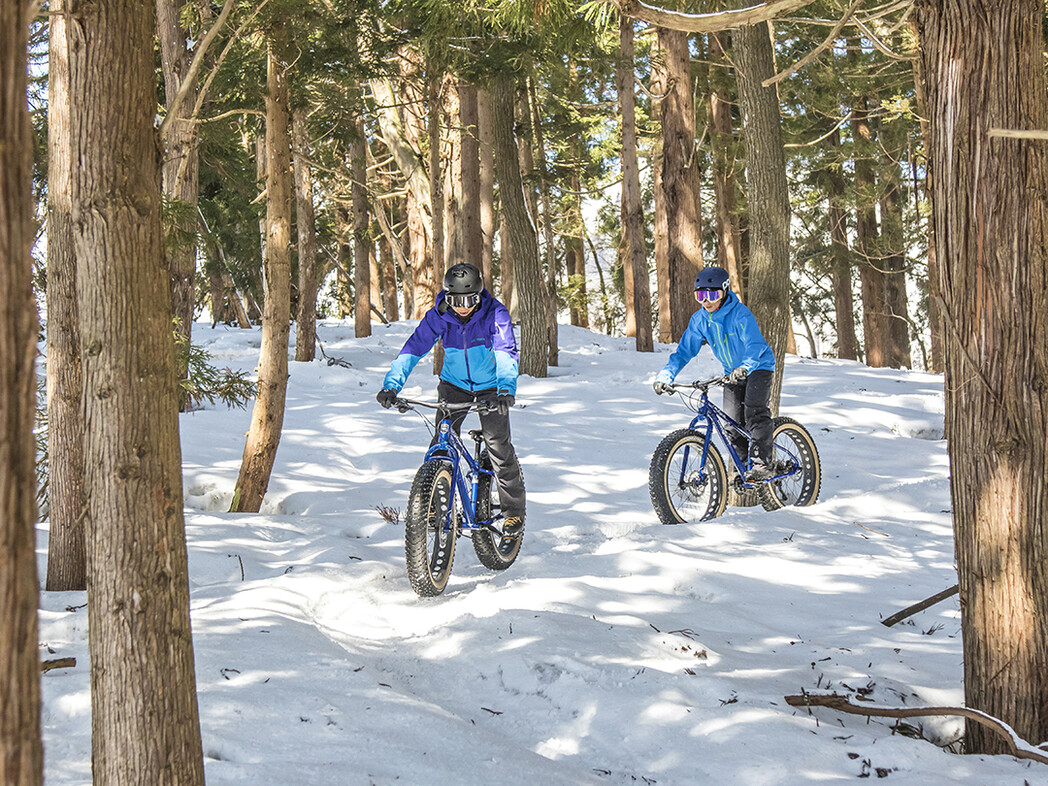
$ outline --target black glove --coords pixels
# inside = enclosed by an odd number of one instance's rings
[[[748,368],[741,366],[740,367],[733,369],[728,376],[728,384],[735,385],[743,384],[746,380],[748,375]]]
[[[513,394],[505,393],[497,395],[497,412],[501,415],[507,415],[515,403],[515,398]]]
[[[656,394],[659,395],[672,392],[668,384],[658,380],[653,383],[653,389]]]
[[[380,390],[376,397],[377,402],[384,408],[388,409],[396,402],[398,391],[389,388]]]

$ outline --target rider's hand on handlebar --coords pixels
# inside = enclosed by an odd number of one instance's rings
[[[663,382],[657,379],[653,384],[653,390],[657,395],[661,395],[665,393],[672,393],[672,390],[668,384]]]
[[[497,400],[496,411],[501,415],[507,415],[515,403],[515,399],[514,395],[507,393],[502,393],[497,396]]]
[[[389,388],[380,390],[376,397],[377,402],[384,408],[388,409],[395,404],[397,397],[397,391]]]
[[[733,385],[738,385],[742,384],[746,381],[748,374],[748,368],[741,366],[732,370],[727,377],[727,383]]]

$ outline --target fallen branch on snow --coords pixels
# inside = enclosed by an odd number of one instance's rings
[[[882,624],[889,627],[929,607],[958,593],[959,589],[959,584],[938,593],[924,600],[910,606],[882,620]]]
[[[805,707],[822,706],[846,713],[869,716],[899,718],[953,715],[964,717],[992,730],[1004,738],[1012,755],[1017,758],[1026,759],[1048,764],[1048,755],[1020,738],[1012,728],[1002,721],[980,711],[963,707],[926,707],[902,708],[852,704],[847,697],[836,694],[815,694],[806,693],[799,695],[788,695],[784,697],[788,705],[796,707]]]

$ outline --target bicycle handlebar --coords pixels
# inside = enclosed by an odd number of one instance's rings
[[[436,403],[402,398],[397,397],[392,405],[402,412],[407,411],[415,406],[419,406],[431,409],[442,409],[449,412],[475,409],[479,411],[494,411],[498,405],[492,401],[481,400],[472,402],[455,403],[441,402]]]
[[[698,389],[705,392],[710,386],[717,385],[723,385],[727,383],[728,377],[727,375],[720,376],[705,380],[700,380],[689,383],[670,383],[667,387],[673,392],[680,390],[689,390]]]

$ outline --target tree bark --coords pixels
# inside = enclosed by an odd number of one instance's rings
[[[49,34],[47,285],[47,389],[48,413],[49,531],[46,587],[48,591],[86,590],[86,559],[84,525],[87,504],[84,473],[82,394],[82,375],[76,283],[77,268],[73,237],[71,180],[73,161],[79,159],[72,149],[76,141],[70,129],[69,48],[64,1],[54,0]]]
[[[546,272],[545,289],[548,298],[546,306],[546,318],[548,349],[547,363],[551,367],[556,367],[559,363],[559,341],[557,317],[557,289],[556,285],[557,265],[548,169],[546,158],[544,136],[540,119],[534,79],[529,79],[528,85],[535,145],[538,150],[541,163],[539,167],[540,189],[542,205],[542,220],[544,240],[544,259]]]
[[[463,197],[462,219],[463,227],[463,256],[465,261],[483,271],[483,238],[481,224],[480,142],[478,124],[478,101],[476,85],[464,81],[459,83],[459,113],[461,144],[460,175]],[[489,286],[486,278],[485,287]]]
[[[711,147],[713,154],[713,177],[716,217],[716,232],[718,240],[718,265],[728,271],[733,291],[746,303],[746,296],[739,244],[739,230],[736,209],[736,179],[737,163],[733,152],[734,136],[732,120],[731,99],[724,73],[727,67],[725,51],[730,44],[730,36],[726,33],[710,33],[709,57],[712,63],[708,95],[708,114],[711,133]]]
[[[370,308],[372,300],[370,269],[371,246],[366,183],[367,174],[364,130],[362,118],[358,118],[349,150],[352,185],[351,193],[352,209],[354,289],[355,298],[354,307],[354,333],[357,338],[371,336],[371,315]]]
[[[1043,141],[992,137],[991,129],[1048,129],[1048,92],[1043,65],[1043,4],[1030,0],[1002,4],[980,0],[917,1],[915,11],[927,88],[932,203],[943,317],[948,327],[945,382],[946,418],[962,621],[966,705],[1005,721],[1023,738],[1036,742],[1048,738],[1048,553],[1044,523],[1048,518],[1048,342],[1048,150]],[[1005,743],[969,722],[965,749],[971,753],[1005,753]]]
[[[481,264],[485,287],[494,294],[493,259],[494,219],[494,159],[492,137],[492,123],[490,101],[490,93],[485,89],[478,88],[477,97],[477,114],[480,166],[479,170],[480,186],[480,225],[482,237]]]
[[[848,245],[847,224],[847,211],[845,207],[845,182],[839,169],[833,169],[828,175],[830,183],[828,198],[829,204],[830,237],[832,252],[832,277],[837,335],[837,358],[855,360],[859,355],[855,327],[851,253]],[[827,143],[836,148],[840,147],[839,131],[833,131]]]
[[[296,319],[296,343],[295,360],[299,362],[311,362],[315,357],[316,333],[316,309],[319,286],[319,267],[317,257],[315,211],[313,201],[308,118],[306,109],[297,109],[292,116],[296,219],[298,247],[298,297]]]
[[[659,81],[660,92],[664,94],[659,106],[661,145],[656,161],[656,189],[659,196],[656,200],[655,240],[657,260],[661,258],[664,276],[660,277],[660,337],[669,341],[679,340],[697,306],[693,296],[694,277],[704,266],[702,255],[700,216],[698,202],[700,176],[695,149],[695,116],[692,92],[688,34],[658,27],[657,41],[664,72]],[[663,302],[668,306],[669,328],[668,337],[664,324],[665,314],[661,313]],[[661,289],[664,285],[668,291],[664,299]]]
[[[267,52],[266,135],[266,212],[265,275],[266,285],[256,399],[230,512],[258,512],[267,489],[280,440],[287,392],[290,306],[290,220],[292,191],[289,129],[290,115],[285,56],[288,50],[288,34],[285,26],[277,21],[270,29]]]
[[[0,3],[0,257],[0,287],[6,302],[0,313],[0,774],[4,783],[32,785],[43,784],[43,749],[41,739],[41,703],[37,613],[39,598],[35,548],[36,495],[34,425],[36,405],[35,359],[38,328],[31,284],[32,266],[30,250],[34,239],[32,195],[32,134],[26,106],[26,52],[30,10],[28,1]]]
[[[626,334],[635,336],[637,352],[653,352],[649,272],[644,236],[644,220],[641,195],[635,110],[634,75],[634,21],[625,15],[620,15],[619,61],[616,67],[617,89],[621,119],[622,193],[621,197],[622,249],[626,307]]]
[[[521,316],[520,372],[535,377],[546,377],[548,350],[545,306],[546,302],[534,226],[531,221],[525,202],[516,141],[514,137],[514,89],[512,76],[500,74],[493,79],[492,95],[493,137],[496,170],[507,232],[503,237],[503,242],[508,245],[514,263]]]
[[[153,7],[128,0],[116,0],[106,4],[76,3],[67,21],[79,31],[70,62],[71,130],[78,140],[79,162],[73,173],[73,214],[83,366],[86,486],[88,491],[88,607],[92,711],[92,772],[94,784],[204,784],[190,621],[171,302],[168,274],[163,265],[160,207],[160,152],[153,124],[155,105]]]
[[[781,388],[785,352],[791,329],[789,314],[789,234],[790,212],[779,102],[775,85],[764,87],[762,83],[775,74],[774,55],[768,24],[760,24],[737,31],[733,38],[740,97],[745,117],[744,136],[746,147],[750,228],[749,280],[747,295],[748,304],[775,356],[776,367],[771,394],[772,413],[777,413]]]
[[[161,55],[165,101],[168,111],[162,142],[165,148],[162,167],[164,193],[174,208],[174,240],[165,244],[166,261],[169,272],[173,311],[178,330],[189,344],[194,311],[194,282],[196,270],[196,238],[199,171],[198,128],[192,117],[198,90],[194,83],[177,107],[173,106],[177,95],[188,77],[193,56],[180,20],[188,0],[156,0],[156,23]],[[177,371],[179,380],[188,373],[188,365],[180,365]]]

